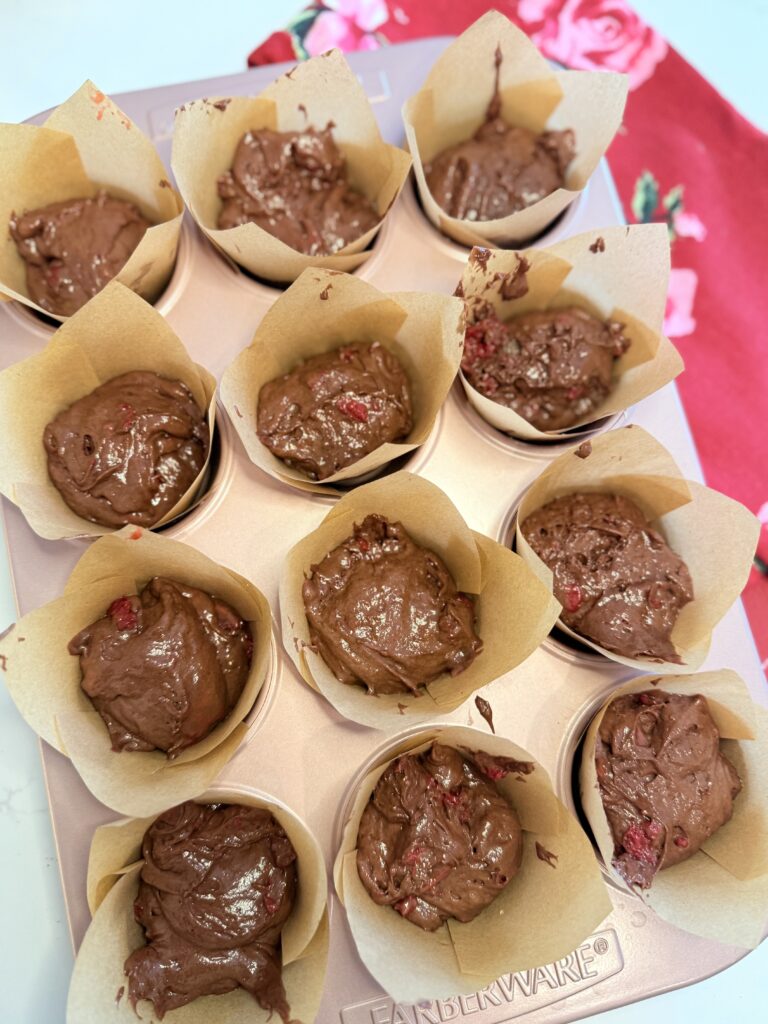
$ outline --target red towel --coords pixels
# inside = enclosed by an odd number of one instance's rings
[[[764,665],[768,670],[768,481],[765,434],[768,422],[768,287],[761,267],[768,206],[768,138],[738,114],[730,104],[622,0],[510,0],[494,4],[479,0],[385,0],[324,0],[309,7],[250,54],[248,64],[255,65],[306,58],[335,46],[345,51],[369,49],[414,38],[459,33],[494,5],[530,35],[545,55],[571,68],[616,70],[629,74],[631,91],[623,125],[608,155],[628,222],[664,221],[671,232],[673,262],[664,328],[684,356],[686,371],[677,381],[708,483],[747,505],[763,522],[758,552],[763,571],[754,570],[743,597]]]

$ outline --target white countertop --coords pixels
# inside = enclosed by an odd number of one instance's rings
[[[113,16],[114,6],[95,0],[0,0],[0,121],[19,121],[68,97],[88,76],[109,94],[242,70],[248,51],[304,5],[300,3],[259,0],[228,0],[226,18],[218,19],[209,2],[170,0],[160,4],[137,0]],[[36,737],[21,720],[4,688],[0,687],[0,902],[3,924],[0,934],[0,1007],[3,1024],[62,1024],[72,957]],[[636,0],[634,7],[655,26],[747,116],[760,126],[768,126],[768,103],[765,90],[756,89],[755,69],[764,66],[764,46],[768,33],[768,4],[763,0],[731,0],[725,16],[722,0]],[[694,1020],[699,1024],[760,1018],[764,1013],[768,955],[768,942],[724,973],[692,987],[600,1015],[600,1024],[639,1024],[652,1016],[685,1024]],[[16,617],[3,545],[0,549],[0,631]]]

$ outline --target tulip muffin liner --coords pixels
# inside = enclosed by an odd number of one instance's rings
[[[66,319],[40,307],[29,297],[26,281],[26,266],[6,228],[13,212],[19,215],[42,206],[78,198],[92,198],[103,188],[112,197],[134,203],[151,225],[115,279],[150,301],[154,301],[168,282],[174,267],[183,213],[182,199],[167,179],[167,173],[152,143],[109,98],[88,80],[71,97],[52,112],[42,126],[1,124],[0,134],[0,298],[18,300],[41,314],[61,321]]]
[[[549,591],[519,556],[484,535],[471,531],[446,494],[430,482],[404,471],[356,488],[341,499],[313,532],[289,550],[283,565],[279,586],[283,647],[306,683],[322,694],[342,716],[359,723],[390,732],[401,729],[405,724],[424,722],[455,710],[478,690],[514,669],[536,649],[553,625],[560,607]],[[440,555],[459,590],[475,596],[476,629],[484,647],[468,668],[454,676],[445,673],[417,693],[368,694],[364,686],[341,683],[312,647],[302,595],[302,585],[312,566],[353,533],[353,527],[371,513],[384,516],[391,522],[400,521],[414,542]],[[497,682],[499,686],[514,686],[514,678]]]
[[[70,985],[67,1008],[67,1024],[103,1024],[105,1019],[135,1024],[137,1018],[126,992],[127,980],[122,968],[129,955],[144,944],[144,930],[134,919],[133,909],[142,865],[141,854],[142,837],[155,817],[123,819],[97,828],[92,841],[88,869],[88,902],[93,918],[78,952]],[[282,977],[293,1021],[312,1024],[320,1003],[325,976],[328,948],[327,882],[325,864],[318,842],[302,819],[279,800],[250,787],[227,787],[222,784],[195,798],[200,803],[228,803],[269,810],[288,836],[297,854],[298,898],[281,934]],[[168,1018],[176,1024],[264,1024],[274,1016],[262,1009],[252,996],[241,988],[222,995],[203,996],[169,1013]],[[140,1001],[137,1008],[145,1020],[152,1009],[149,1002]]]
[[[127,527],[92,544],[78,561],[60,597],[22,617],[0,644],[6,667],[4,680],[19,712],[40,737],[70,759],[87,787],[99,801],[122,814],[145,815],[197,795],[211,783],[244,740],[249,726],[244,722],[275,663],[270,609],[266,598],[252,583],[185,544],[133,527]],[[156,575],[198,588],[229,603],[251,627],[254,643],[253,658],[244,688],[232,711],[204,738],[170,760],[163,751],[113,751],[106,724],[81,688],[80,658],[68,653],[67,644],[78,632],[104,615],[114,600],[138,592]]]
[[[516,550],[542,582],[552,591],[552,573],[527,542],[521,528],[527,518],[538,509],[561,496],[574,493],[614,493],[628,498],[641,509],[653,529],[657,529],[665,538],[670,548],[685,561],[692,579],[694,599],[681,609],[670,635],[683,664],[629,657],[607,650],[558,620],[560,630],[611,660],[639,672],[678,674],[697,671],[708,654],[713,629],[739,596],[749,577],[759,529],[758,521],[743,505],[699,483],[685,480],[668,451],[651,435],[638,426],[630,426],[592,438],[590,455],[580,459],[573,448],[554,460],[526,491],[518,508],[515,542]]]
[[[408,292],[387,294],[355,276],[315,268],[306,269],[266,313],[249,345],[224,372],[221,383],[222,402],[253,464],[279,480],[304,490],[328,493],[329,486],[381,469],[386,463],[407,454],[426,441],[456,375],[463,346],[464,323],[463,308],[459,299],[435,294]],[[395,355],[407,373],[413,409],[413,426],[405,441],[384,444],[320,482],[312,481],[303,471],[291,469],[261,442],[257,433],[257,412],[260,389],[268,382],[287,373],[304,360],[355,342],[379,342]]]
[[[279,78],[258,96],[198,100],[186,103],[176,111],[171,165],[182,195],[195,221],[212,243],[236,264],[259,277],[278,282],[293,282],[306,267],[313,266],[348,271],[362,264],[370,254],[366,251],[407,178],[411,163],[408,153],[383,141],[366,93],[339,50],[333,50],[304,62]],[[266,129],[284,132],[324,128],[333,121],[333,137],[346,159],[350,185],[371,200],[380,218],[377,225],[332,255],[314,256],[297,251],[253,222],[222,230],[216,227],[221,204],[217,191],[217,178],[231,168],[237,146],[244,133]]]
[[[612,72],[554,71],[528,36],[497,11],[489,11],[452,42],[433,65],[421,90],[405,103],[402,113],[420,199],[426,215],[438,229],[463,245],[517,245],[539,235],[581,193],[619,128],[627,96],[628,76]],[[424,167],[444,150],[470,138],[483,123],[496,86],[496,52],[501,54],[498,80],[502,117],[509,125],[535,131],[573,129],[576,153],[565,173],[565,186],[527,207],[502,218],[483,221],[453,218],[437,204],[427,185]]]
[[[626,227],[610,227],[574,236],[546,248],[515,251],[473,249],[460,282],[459,293],[465,297],[468,325],[486,316],[489,308],[503,321],[532,312],[555,311],[575,304],[601,320],[615,320],[624,324],[624,335],[632,341],[629,348],[614,364],[612,390],[598,406],[565,430],[541,431],[513,410],[479,393],[461,372],[460,376],[467,398],[479,414],[495,428],[529,441],[567,441],[578,429],[588,429],[598,421],[625,410],[660,389],[680,374],[685,366],[677,350],[662,332],[670,265],[668,233],[665,225],[638,225]],[[513,282],[517,298],[505,299]]]
[[[211,443],[216,423],[215,379],[207,370],[192,362],[183,345],[162,316],[137,295],[118,282],[112,282],[56,331],[44,350],[0,372],[0,492],[20,508],[32,529],[46,540],[109,534],[115,529],[85,520],[69,508],[49,477],[43,439],[45,428],[57,415],[107,381],[131,371],[150,371],[185,384],[207,418]],[[187,510],[201,497],[201,486],[209,467],[211,444],[207,457],[194,482],[153,528],[167,524]]]
[[[615,690],[597,712],[588,729],[583,747],[580,771],[581,802],[606,867],[617,885],[640,896],[655,913],[679,928],[714,941],[753,949],[762,939],[768,918],[768,796],[764,787],[768,771],[768,711],[753,702],[742,679],[733,671],[725,669],[692,675],[636,678]],[[733,816],[691,858],[656,873],[649,890],[632,889],[613,866],[614,841],[602,803],[595,765],[596,741],[600,724],[609,705],[620,696],[650,689],[690,696],[703,694],[721,737],[721,749],[737,770],[744,787],[733,803]]]
[[[343,903],[358,952],[369,971],[396,1002],[412,1002],[474,992],[503,974],[530,969],[558,960],[572,952],[611,911],[611,904],[591,844],[576,820],[556,796],[547,773],[530,754],[510,740],[468,727],[441,727],[396,739],[358,786],[346,820],[334,868],[335,889]],[[523,830],[523,855],[521,868],[496,899],[468,924],[451,919],[434,932],[426,932],[403,918],[393,908],[375,904],[359,879],[356,861],[357,839],[361,816],[380,777],[392,761],[404,754],[420,753],[436,742],[470,752],[480,750],[493,755],[533,764],[533,772],[523,776],[512,772],[496,784],[516,810]],[[538,848],[553,856],[548,864],[538,852]]]

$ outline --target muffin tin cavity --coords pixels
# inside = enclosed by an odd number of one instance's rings
[[[173,271],[165,287],[152,305],[166,317],[176,304],[188,285],[192,264],[193,228],[185,217],[182,223]],[[61,326],[61,322],[19,301],[11,301],[3,305],[9,316],[19,324],[20,330],[32,333],[46,340]]]
[[[620,682],[615,680],[605,685],[598,696],[590,695],[567,725],[561,743],[557,761],[553,775],[553,783],[558,797],[577,818],[585,834],[590,838],[604,877],[604,881],[617,893],[628,899],[641,901],[639,896],[634,896],[618,884],[613,874],[605,864],[598,849],[581,803],[579,774],[586,733],[593,718],[609,695]]]
[[[542,644],[542,648],[555,657],[570,664],[581,664],[591,669],[612,671],[616,665],[603,655],[560,629],[556,625]],[[516,549],[517,511],[525,493],[524,490],[512,504],[502,520],[498,536],[498,541],[515,552]]]
[[[418,230],[429,233],[431,244],[451,258],[462,263],[466,262],[471,246],[464,246],[440,232],[424,212],[415,179],[411,174],[411,178],[404,188],[399,201],[407,208],[410,217],[418,226]],[[558,239],[575,233],[578,229],[576,222],[580,219],[581,207],[587,202],[586,195],[589,185],[548,225],[545,230],[538,235],[529,239],[521,240],[518,243],[492,247],[511,249],[545,246]]]
[[[503,433],[484,420],[473,407],[467,398],[461,381],[457,379],[454,385],[453,398],[470,427],[482,437],[484,441],[514,456],[532,460],[553,459],[568,449],[596,435],[623,425],[629,414],[629,410],[625,410],[578,428],[571,429],[568,441],[557,440],[549,441],[528,440]]]
[[[206,472],[196,495],[188,509],[170,522],[154,531],[174,539],[187,540],[187,534],[198,527],[212,515],[224,499],[233,475],[234,458],[232,429],[222,406],[217,406],[216,419],[211,438],[211,452]]]

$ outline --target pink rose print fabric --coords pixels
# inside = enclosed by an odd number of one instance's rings
[[[304,47],[309,56],[314,56],[334,47],[345,51],[377,49],[381,44],[373,33],[389,20],[389,10],[384,0],[327,0],[310,27],[304,39]]]
[[[275,33],[249,55],[250,65],[301,59],[336,45],[346,51],[373,48],[420,37],[459,34],[489,8],[496,7],[528,33],[546,56],[574,69],[621,71],[629,76],[631,90],[624,123],[607,155],[628,222],[664,222],[671,234],[673,263],[664,327],[680,349],[687,367],[677,382],[708,483],[760,514],[763,527],[754,570],[743,597],[764,665],[768,669],[768,393],[768,363],[765,339],[768,322],[768,288],[765,281],[765,212],[768,208],[768,138],[744,119],[623,0],[372,0],[326,0],[310,5],[281,32]]]
[[[547,57],[575,69],[595,70],[603,68],[625,73],[629,76],[631,90],[639,87],[654,73],[656,66],[667,55],[667,42],[647,25],[621,0],[528,0],[521,0],[516,6],[517,20]]]

